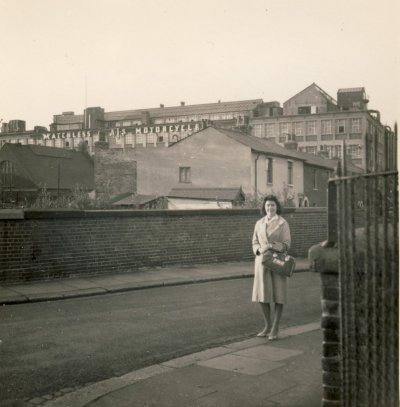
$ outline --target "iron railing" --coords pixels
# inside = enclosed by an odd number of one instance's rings
[[[339,255],[339,279],[341,326],[340,331],[342,395],[343,406],[388,407],[399,405],[399,399],[398,312],[399,283],[398,276],[399,269],[398,246],[398,171],[380,173],[338,178],[334,180],[337,190],[337,224]]]

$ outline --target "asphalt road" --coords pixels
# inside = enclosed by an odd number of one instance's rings
[[[142,290],[84,298],[38,303],[3,306],[0,310],[0,401],[35,397],[49,394],[64,388],[78,386],[123,374],[139,368],[187,354],[252,336],[263,326],[259,306],[250,302],[252,279],[240,279]],[[297,274],[291,279],[289,287],[289,304],[285,307],[281,327],[299,325],[320,319],[320,284],[319,275],[306,272]]]

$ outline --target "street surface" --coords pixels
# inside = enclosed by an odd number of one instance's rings
[[[254,335],[263,325],[261,312],[258,305],[251,303],[252,278],[243,278],[205,283],[166,287],[58,301],[4,306],[0,308],[0,400],[30,398],[54,392],[64,388],[78,386],[121,375],[136,369]],[[289,303],[284,309],[282,327],[298,325],[316,321],[320,318],[320,275],[309,272],[295,274],[290,282],[288,295]]]

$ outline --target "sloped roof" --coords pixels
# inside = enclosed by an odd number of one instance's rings
[[[299,151],[297,151],[298,155],[303,157],[306,163],[306,164],[313,165],[334,170],[336,169],[338,163],[338,159],[329,158],[321,157],[321,156],[305,152]]]
[[[295,159],[305,161],[304,157],[299,154],[298,155],[298,151],[288,149],[281,146],[274,142],[248,135],[238,131],[229,130],[221,128],[213,127],[218,131],[224,134],[230,138],[238,142],[251,148],[254,152],[258,152],[282,157],[287,157]]]
[[[196,188],[174,188],[166,195],[170,198],[181,198],[194,199],[211,200],[230,201],[234,201],[241,197],[245,198],[240,187],[232,188],[205,188],[200,187]]]
[[[333,170],[337,167],[337,160],[321,157],[320,156],[283,147],[277,143],[264,139],[248,135],[240,131],[231,130],[214,126],[209,126],[202,130],[176,142],[168,147],[173,148],[180,143],[183,143],[187,141],[192,137],[196,137],[196,135],[211,128],[244,145],[250,148],[253,152],[293,159],[302,161],[306,163]]]
[[[81,152],[52,147],[33,145],[25,145],[6,143],[0,151],[0,158],[11,160],[21,167],[31,180],[37,187],[43,187],[45,184],[48,189],[57,189],[58,185],[58,176],[60,176],[60,189],[72,189],[77,185],[90,190],[94,189],[94,168],[92,160]],[[60,171],[58,175],[58,168]]]
[[[337,105],[337,101],[327,93],[315,83],[313,83],[307,87],[290,98],[286,101],[283,103],[285,104],[287,103],[298,96],[299,95],[310,88],[314,87],[323,97],[332,103],[332,104]]]
[[[112,205],[117,206],[139,206],[145,204],[158,198],[158,196],[154,195],[135,195],[129,192],[124,194],[119,195],[112,200]]]
[[[263,103],[263,99],[253,99],[251,100],[235,101],[190,105],[154,108],[107,112],[103,115],[106,121],[114,120],[133,119],[140,119],[143,112],[148,112],[151,117],[169,117],[187,115],[191,115],[213,113],[236,112],[247,111],[255,109],[259,104]]]

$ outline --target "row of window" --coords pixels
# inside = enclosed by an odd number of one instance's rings
[[[53,140],[49,139],[43,140],[45,139],[39,139],[35,140],[35,139],[30,138],[28,139],[16,139],[0,140],[0,147],[6,143],[16,144],[31,145],[52,146],[60,148],[71,147],[72,143],[64,139],[55,139]],[[81,143],[86,143],[84,144],[89,145],[89,141],[87,139],[79,138],[74,139],[74,145],[75,147]]]
[[[342,158],[342,145],[320,145],[319,148],[320,151],[326,151],[329,158]],[[347,155],[352,158],[361,158],[361,154],[362,150],[361,146],[358,143],[353,145],[347,145],[346,148]],[[305,147],[300,147],[299,150],[310,154],[317,154],[318,150],[318,146],[307,146]]]
[[[154,124],[164,124],[173,123],[186,122],[206,120],[229,120],[236,119],[240,123],[244,123],[246,117],[241,113],[230,112],[226,113],[204,114],[182,116],[174,117],[163,118],[159,118],[154,120]]]
[[[205,120],[231,120],[236,119],[238,124],[244,124],[247,118],[243,114],[235,113],[219,113],[217,114],[207,114],[186,116],[172,117],[154,119],[153,124],[163,124],[180,123],[195,122]],[[118,127],[122,127],[139,126],[145,124],[140,120],[125,120],[121,121],[105,123],[106,128]],[[58,125],[59,129],[62,125]]]
[[[285,136],[294,134],[295,136],[310,135],[317,135],[317,120],[310,120],[312,121],[300,122],[288,122],[276,123],[254,124],[254,135],[257,137],[275,137],[276,135]],[[346,133],[346,119],[338,119],[332,120],[321,120],[321,135],[341,134]],[[350,133],[361,133],[361,118],[355,118],[350,120]]]

